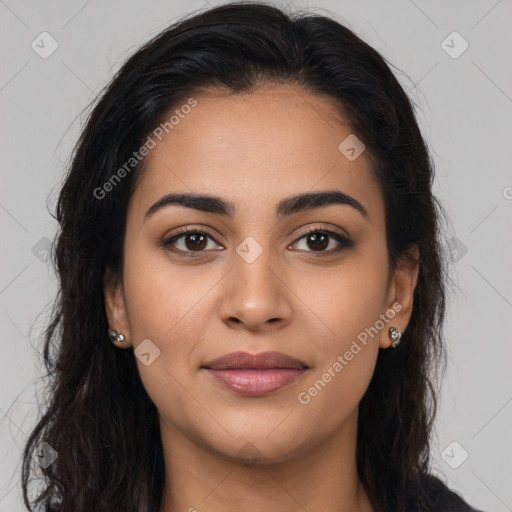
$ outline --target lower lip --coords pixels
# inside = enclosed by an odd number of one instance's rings
[[[229,369],[221,370],[207,369],[219,382],[228,388],[240,394],[247,396],[259,396],[274,392],[293,382],[299,378],[305,371],[301,369],[270,369],[266,370],[248,369]]]

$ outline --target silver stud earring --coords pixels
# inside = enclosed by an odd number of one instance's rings
[[[389,336],[392,342],[391,346],[394,348],[400,343],[401,334],[396,327],[391,327],[389,330]]]
[[[121,342],[125,339],[124,335],[120,333],[118,335],[117,331],[112,329],[112,330],[109,331],[109,336],[111,340],[117,342]]]

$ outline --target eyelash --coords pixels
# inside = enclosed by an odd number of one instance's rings
[[[290,245],[296,245],[300,240],[313,233],[318,233],[326,235],[335,239],[340,244],[337,248],[326,251],[305,251],[311,253],[315,257],[321,257],[328,256],[354,246],[353,241],[346,237],[336,232],[330,230],[317,228],[309,228],[300,234],[300,236]],[[219,245],[212,233],[204,229],[187,228],[189,227],[180,229],[178,234],[166,238],[161,241],[161,246],[175,253],[185,257],[198,257],[202,255],[207,251],[204,250],[198,251],[180,250],[182,249],[171,248],[173,243],[189,234],[207,234],[213,241]]]

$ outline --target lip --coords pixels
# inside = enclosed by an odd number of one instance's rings
[[[300,360],[279,352],[265,352],[257,354],[251,354],[247,352],[238,351],[240,352],[234,352],[207,362],[202,365],[204,368],[216,370],[249,369],[263,370],[274,369],[308,369],[307,365]]]
[[[222,385],[240,394],[247,396],[260,396],[274,392],[296,381],[309,367],[303,362],[297,359],[279,352],[266,352],[258,354],[252,354],[245,352],[235,352],[205,363],[201,368],[206,370]]]

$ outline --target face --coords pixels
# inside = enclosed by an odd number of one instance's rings
[[[181,435],[199,445],[230,457],[241,457],[248,442],[261,462],[284,461],[312,448],[356,421],[358,405],[373,375],[378,350],[390,347],[389,326],[404,330],[409,320],[416,277],[415,267],[405,265],[390,275],[387,257],[383,190],[373,175],[366,150],[354,159],[352,139],[339,146],[352,132],[329,100],[290,86],[268,86],[255,93],[233,96],[216,92],[194,96],[198,104],[148,153],[145,169],[131,199],[127,214],[122,283],[106,282],[105,295],[110,326],[125,334],[126,341],[116,346],[136,348],[137,364],[144,386],[159,411],[162,431]],[[286,360],[267,359],[268,369],[256,369],[257,364],[241,370],[241,359],[235,359],[235,369],[206,364],[234,352],[257,354],[276,351],[301,363],[298,368]],[[187,202],[159,201],[168,194],[196,194],[212,196],[225,203]],[[331,192],[315,201],[292,201],[292,197]]]

